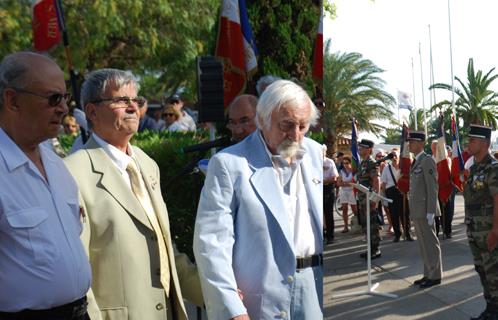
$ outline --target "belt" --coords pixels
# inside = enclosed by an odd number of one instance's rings
[[[40,319],[40,320],[56,318],[57,319],[61,319],[82,320],[89,319],[87,316],[87,300],[86,296],[82,298],[70,303],[52,308],[51,309],[35,310],[28,309],[17,312],[0,312],[0,320],[31,320]]]
[[[296,269],[304,269],[309,267],[322,266],[323,264],[323,258],[322,254],[316,254],[311,256],[305,257],[300,257],[296,258]]]

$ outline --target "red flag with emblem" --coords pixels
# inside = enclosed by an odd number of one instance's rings
[[[398,188],[402,193],[408,193],[409,189],[411,158],[407,140],[408,136],[408,130],[407,126],[403,123],[402,130],[400,146],[400,177],[397,182]]]
[[[312,76],[318,81],[323,81],[323,5],[322,8],[320,20],[316,39],[315,44],[313,62],[312,72]]]
[[[33,47],[39,51],[44,51],[48,50],[57,44],[61,39],[61,33],[58,26],[57,7],[55,0],[38,0],[33,4],[32,11]]]

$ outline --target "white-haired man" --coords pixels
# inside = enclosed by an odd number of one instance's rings
[[[310,126],[316,123],[319,114],[306,92],[301,87],[290,81],[280,80],[269,86],[259,100],[256,113],[258,129],[243,141],[218,153],[211,159],[198,210],[194,236],[194,248],[209,319],[322,319],[322,260],[323,238],[322,232],[323,160],[321,145],[304,137]]]

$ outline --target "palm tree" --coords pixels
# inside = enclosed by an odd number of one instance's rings
[[[492,74],[496,68],[493,68],[484,75],[481,70],[475,72],[472,58],[470,58],[468,63],[467,72],[467,85],[459,77],[455,76],[455,80],[457,81],[461,88],[454,87],[454,92],[456,96],[455,107],[455,111],[458,118],[463,120],[465,129],[471,124],[481,124],[491,126],[496,129],[497,125],[496,117],[498,116],[498,94],[490,89],[490,85],[498,76],[497,74]],[[452,112],[451,101],[445,100],[434,105],[430,111],[438,110],[442,112],[447,119]],[[442,89],[452,91],[451,85],[443,83],[436,83],[429,88],[432,89]]]
[[[325,140],[327,145],[333,153],[336,149],[336,137],[351,132],[351,120],[353,116],[357,121],[358,129],[379,134],[383,128],[380,125],[370,122],[375,119],[391,119],[393,115],[389,108],[396,100],[383,89],[385,83],[379,76],[383,71],[371,61],[363,58],[360,53],[330,53],[330,39],[326,44],[324,59],[324,92],[325,108],[321,123],[325,133]]]

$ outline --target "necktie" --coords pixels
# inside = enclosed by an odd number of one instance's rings
[[[416,160],[415,158],[411,165],[411,168],[413,168],[415,164]]]
[[[140,174],[137,165],[133,159],[128,165],[126,170],[129,175],[132,189],[133,192],[137,198],[145,212],[155,232],[158,243],[160,263],[160,281],[163,286],[167,296],[169,296],[170,279],[170,275],[167,250],[164,237],[147,190],[144,183],[143,179]]]

